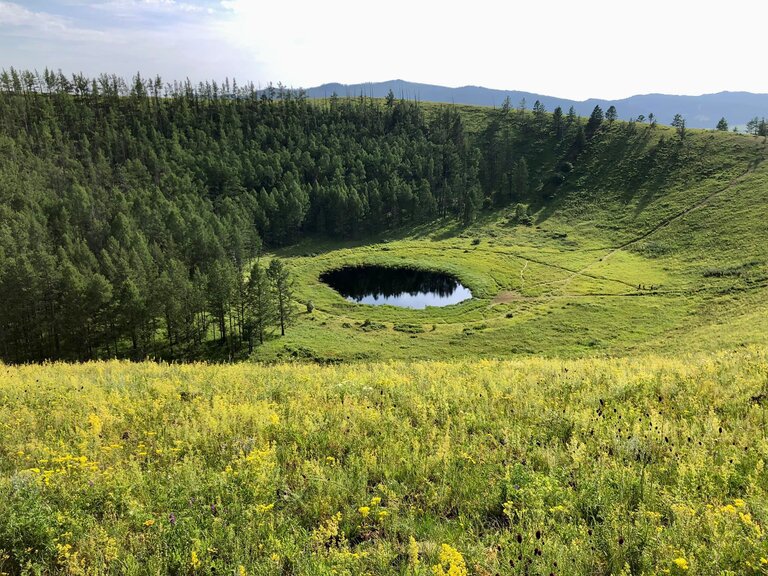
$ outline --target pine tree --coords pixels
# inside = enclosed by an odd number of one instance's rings
[[[208,271],[208,284],[206,289],[208,300],[209,312],[217,323],[219,337],[222,343],[227,341],[228,327],[228,321],[235,292],[235,271],[231,263],[226,260],[220,259],[213,262]]]
[[[393,107],[395,99],[395,95],[391,89],[390,88],[386,96],[385,101],[386,106],[391,109]]]
[[[686,135],[686,123],[684,118],[679,114],[675,114],[671,126],[675,128],[678,136],[682,141]]]
[[[584,127],[580,125],[577,130],[576,136],[575,136],[572,148],[574,156],[576,156],[585,149],[586,145],[586,136],[585,132]]]
[[[276,321],[277,316],[276,311],[275,294],[266,272],[258,261],[252,267],[248,278],[247,289],[246,322],[245,332],[249,345],[249,354],[253,351],[254,338],[258,338],[259,343],[263,344],[267,329]]]
[[[436,214],[437,208],[437,204],[433,195],[432,194],[430,185],[428,180],[422,179],[419,184],[418,188],[417,205],[417,210],[416,215],[418,220],[423,221],[428,221]]]
[[[284,336],[286,328],[292,323],[293,317],[293,309],[292,305],[293,293],[293,282],[285,265],[281,259],[277,258],[273,258],[267,270],[267,274],[272,286],[275,296],[277,316],[282,336]]]
[[[555,135],[558,139],[562,139],[564,132],[564,122],[562,108],[559,106],[555,108],[552,117],[552,130]]]
[[[570,106],[569,110],[567,114],[567,124],[569,127],[576,123],[578,119],[578,117],[573,106]]]
[[[604,117],[603,112],[599,105],[596,105],[591,114],[586,126],[585,134],[588,139],[590,139],[596,134],[600,127],[603,121]]]

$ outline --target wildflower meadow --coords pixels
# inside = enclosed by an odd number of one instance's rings
[[[652,356],[623,359],[484,361],[356,364],[320,367],[306,364],[252,365],[177,365],[118,362],[0,367],[0,574],[400,574],[404,575],[585,574],[768,574],[768,471],[768,350],[755,348],[674,359]]]

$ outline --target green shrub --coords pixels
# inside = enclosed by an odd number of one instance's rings
[[[393,330],[400,332],[408,333],[412,334],[416,334],[425,332],[423,326],[417,324],[405,323],[401,323],[393,325]]]

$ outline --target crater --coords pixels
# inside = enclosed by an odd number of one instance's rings
[[[428,306],[441,307],[460,303],[472,297],[471,291],[460,283],[458,279],[450,274],[409,267],[392,267],[376,265],[358,265],[339,268],[321,273],[320,280],[328,285],[349,301],[361,304],[376,305],[388,305],[413,309],[423,309]]]

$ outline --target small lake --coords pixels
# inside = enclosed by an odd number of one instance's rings
[[[428,306],[445,306],[459,303],[472,297],[470,290],[462,285],[455,277],[447,274],[412,268],[365,265],[361,266],[349,266],[324,272],[319,279],[333,288],[349,301],[369,305],[389,305],[414,309],[423,309]]]

